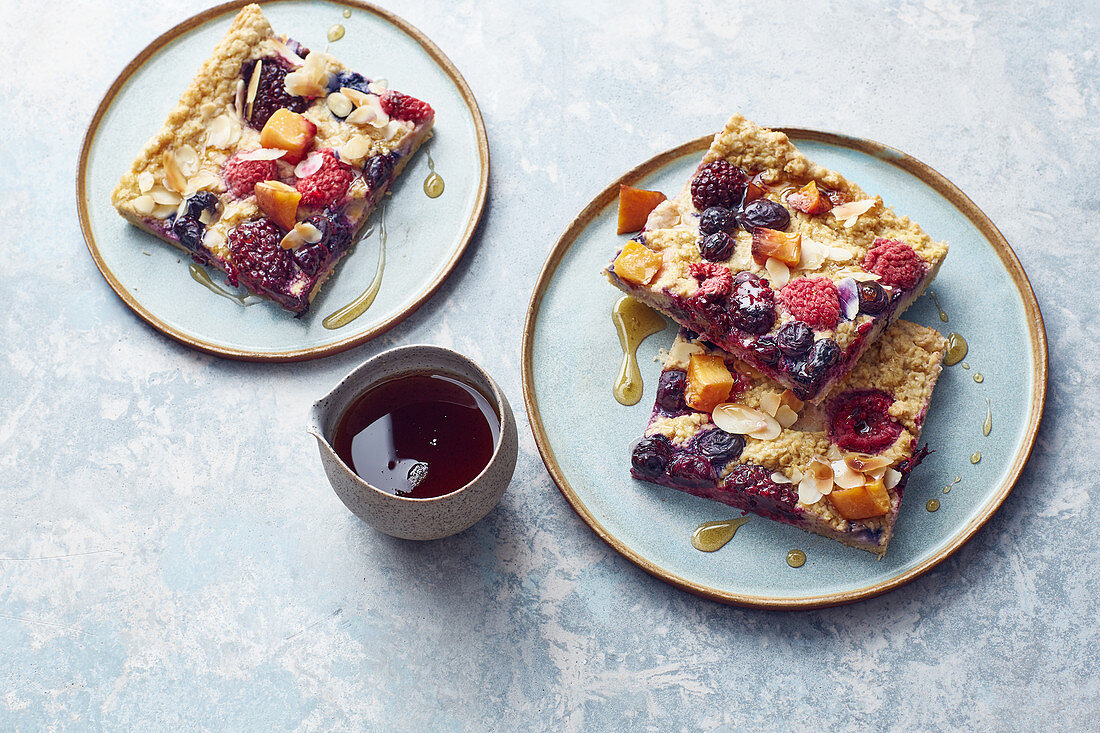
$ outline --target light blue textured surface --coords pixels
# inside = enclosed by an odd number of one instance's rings
[[[1100,491],[1094,447],[1100,358],[1095,263],[1100,86],[1095,45],[1100,26],[1096,3],[898,2],[880,3],[614,3],[403,2],[393,8],[437,42],[465,74],[485,114],[493,156],[490,198],[481,230],[454,276],[417,314],[385,336],[347,354],[300,365],[234,363],[190,352],[140,323],[104,283],[85,249],[76,219],[73,177],[83,129],[116,73],[154,37],[203,7],[197,0],[161,4],[119,0],[46,9],[41,3],[4,2],[8,66],[0,84],[0,219],[0,286],[8,302],[0,321],[0,497],[0,729],[284,729],[813,729],[1084,729],[1096,726],[1100,538],[1087,512]],[[620,173],[661,150],[716,129],[734,109],[763,124],[832,129],[883,141],[924,160],[955,182],[986,211],[1016,249],[1038,293],[1052,345],[1050,394],[1036,449],[1017,489],[976,539],[931,574],[889,595],[853,606],[795,614],[746,611],[701,600],[653,579],[613,552],[578,519],[551,483],[524,427],[517,476],[498,508],[471,530],[445,541],[415,545],[376,534],[347,512],[328,486],[303,423],[310,403],[368,355],[395,344],[431,341],[465,352],[490,371],[520,409],[519,346],[527,299],[547,250],[583,205]]]

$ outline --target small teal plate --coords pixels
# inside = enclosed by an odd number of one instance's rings
[[[429,101],[437,112],[433,138],[415,155],[372,220],[376,225],[383,207],[387,226],[386,264],[379,294],[367,312],[341,329],[324,329],[322,319],[356,298],[371,283],[378,261],[378,233],[356,244],[300,320],[267,300],[245,307],[214,294],[191,278],[185,254],[124,221],[109,203],[112,190],[147,140],[157,131],[189,81],[224,34],[243,1],[216,6],[184,22],[159,37],[125,68],[101,102],[85,136],[77,178],[79,214],[87,245],[104,277],[125,303],[154,328],[194,348],[232,358],[278,361],[301,360],[332,354],[362,343],[406,318],[439,287],[458,262],[481,217],[488,183],[488,146],[480,111],[466,82],[448,58],[416,28],[388,12],[365,3],[291,0],[264,4],[264,12],[276,32],[287,34],[311,48],[325,48],[329,28],[339,23],[347,29],[342,39],[327,45],[330,52],[353,70],[388,79],[392,86]],[[442,196],[430,200],[422,190],[429,171],[429,153],[446,186]],[[209,267],[213,280],[226,288],[224,276]]]
[[[784,130],[808,157],[845,175],[920,223],[934,238],[948,240],[951,250],[932,288],[949,320],[944,322],[929,295],[922,296],[904,317],[947,333],[957,331],[970,343],[966,364],[945,367],[935,391],[922,438],[935,452],[913,473],[890,547],[883,559],[763,518],[753,517],[726,546],[714,553],[698,552],[689,541],[699,523],[736,517],[741,513],[716,503],[630,478],[629,450],[648,422],[659,372],[658,349],[667,348],[675,334],[674,324],[644,341],[637,353],[646,387],[642,400],[632,408],[618,405],[611,393],[622,356],[610,312],[621,293],[605,282],[599,271],[629,235],[615,235],[618,183],[675,194],[694,169],[711,138],[701,138],[651,159],[610,186],[580,214],[552,250],[533,294],[524,335],[524,394],[535,438],[549,472],[575,510],[612,547],[651,574],[699,595],[734,604],[770,608],[812,608],[850,602],[889,591],[931,569],[970,538],[1003,502],[1028,458],[1041,417],[1047,370],[1045,330],[1032,290],[1012,250],[986,216],[950,182],[917,160],[878,143],[799,128]],[[786,553],[794,548],[804,550],[808,561],[798,569],[787,566]],[[989,401],[993,430],[982,435]],[[940,503],[935,513],[925,508],[932,498]]]

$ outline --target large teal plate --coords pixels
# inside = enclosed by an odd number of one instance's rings
[[[525,397],[536,441],[552,477],[577,513],[616,550],[648,572],[686,590],[728,603],[769,608],[810,608],[844,603],[886,592],[924,573],[967,541],[1003,502],[1027,460],[1039,425],[1045,393],[1047,363],[1045,329],[1030,285],[1010,247],[986,216],[950,182],[920,162],[890,147],[841,135],[798,129],[785,129],[801,150],[815,161],[840,172],[921,223],[934,238],[948,240],[951,250],[932,288],[950,321],[944,322],[926,294],[904,316],[925,325],[962,334],[971,344],[966,364],[945,368],[933,397],[923,436],[935,453],[911,476],[892,543],[883,559],[768,520],[754,518],[718,553],[699,553],[688,542],[694,528],[705,521],[731,518],[740,514],[720,504],[629,478],[629,448],[648,422],[659,372],[658,349],[668,347],[676,331],[672,323],[642,344],[638,356],[646,386],[641,403],[629,408],[617,404],[611,392],[622,354],[610,316],[619,293],[602,279],[599,271],[627,237],[615,235],[618,183],[676,193],[693,170],[711,138],[700,138],[650,160],[611,185],[580,214],[552,250],[533,294],[526,324],[523,361]],[[804,550],[808,559],[802,568],[789,568],[785,557],[794,547]],[[992,413],[992,432],[983,436],[988,398]],[[938,512],[925,509],[931,498],[940,501]],[[975,465],[970,458],[978,450],[983,458]],[[959,478],[948,494],[942,490]]]
[[[165,32],[131,62],[108,91],[85,135],[77,179],[79,212],[87,246],[108,283],[135,313],[156,329],[194,348],[232,358],[279,361],[307,359],[342,351],[363,342],[395,325],[430,297],[457,264],[481,217],[487,188],[489,157],[482,117],[468,85],[448,58],[416,28],[386,11],[366,3],[289,0],[262,5],[276,33],[285,33],[312,48],[325,48],[328,29],[338,23],[346,27],[344,38],[328,45],[330,52],[351,68],[390,80],[391,85],[429,101],[437,111],[433,138],[411,160],[386,201],[387,261],[378,297],[364,315],[339,330],[324,329],[322,319],[358,296],[373,278],[378,260],[379,236],[361,241],[339,266],[305,316],[298,319],[266,300],[246,308],[212,293],[191,278],[185,257],[176,249],[126,223],[110,205],[110,192],[146,142],[159,128],[188,82],[222,37],[243,2],[233,2],[210,9]],[[447,185],[442,196],[429,200],[421,186],[429,172],[427,150]],[[224,277],[211,273],[224,286]]]

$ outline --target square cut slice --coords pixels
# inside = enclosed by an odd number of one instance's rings
[[[183,94],[159,132],[150,139],[112,194],[112,203],[128,221],[190,254],[195,260],[221,268],[230,281],[301,316],[355,240],[357,233],[417,148],[430,136],[435,111],[426,103],[347,69],[331,56],[274,33],[257,4],[244,7]]]
[[[603,272],[610,282],[744,361],[807,401],[819,401],[852,369],[866,349],[910,305],[934,277],[947,253],[947,245],[933,240],[920,227],[840,175],[811,162],[795,148],[785,134],[761,128],[736,114],[718,134],[682,192],[654,208],[643,231],[625,246],[647,248],[648,253],[634,252],[628,262],[650,262],[643,279],[620,267],[615,257]]]
[[[751,367],[685,329],[681,329],[664,364],[656,404],[644,437],[633,447],[631,473],[635,478],[676,489],[800,528],[879,555],[886,552],[910,473],[929,452],[917,444],[947,344],[939,332],[901,319],[890,326],[823,403],[805,403]],[[691,363],[702,356],[723,359],[736,380],[726,400],[708,413],[691,408],[683,397],[692,387]]]

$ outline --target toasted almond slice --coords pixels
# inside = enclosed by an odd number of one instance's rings
[[[225,115],[220,115],[212,120],[206,130],[206,142],[207,146],[218,149],[224,149],[230,144],[231,130],[230,119]]]
[[[777,410],[781,403],[781,397],[780,393],[774,392],[765,392],[760,399],[760,410],[770,416],[775,417]]]
[[[253,115],[253,109],[254,103],[258,90],[258,86],[261,76],[263,63],[262,60],[257,60],[249,81],[245,101],[246,118],[251,119]]]
[[[829,260],[841,263],[850,261],[854,256],[852,252],[842,247],[837,246],[829,247],[826,255]]]
[[[211,226],[218,221],[218,215],[207,210],[203,209],[199,217],[199,221],[207,227]]]
[[[155,179],[151,172],[147,171],[142,171],[137,177],[139,190],[143,193],[147,193],[152,188],[155,183]]]
[[[245,102],[246,86],[243,79],[238,79],[234,99],[234,110],[239,118],[243,118]]]
[[[819,479],[809,474],[805,474],[798,483],[798,490],[799,502],[808,505],[814,504],[821,500],[824,495],[831,493],[832,487],[832,483],[831,479]]]
[[[187,189],[189,194],[201,190],[207,190],[214,191],[219,189],[221,183],[220,178],[210,171],[204,170],[200,170],[195,175],[188,179]]]
[[[866,199],[844,203],[832,208],[831,212],[835,218],[839,220],[858,219],[858,217],[873,208],[877,202],[875,199]],[[845,226],[852,226],[845,222]]]
[[[319,228],[308,222],[298,222],[294,228],[306,243],[314,243],[318,242],[322,239],[323,234]]]
[[[831,464],[819,457],[815,457],[809,464],[807,468],[807,475],[819,480],[827,480],[832,481],[834,476]]]
[[[763,441],[775,440],[781,433],[783,428],[773,417],[766,417],[765,425],[757,430],[747,433],[748,436]]]
[[[892,468],[887,468],[883,477],[883,481],[886,488],[891,489],[897,486],[902,477],[902,473]]]
[[[176,204],[158,204],[153,210],[152,215],[157,218],[165,219],[175,213],[177,206]]]
[[[716,426],[729,433],[747,435],[755,431],[762,431],[768,427],[768,421],[775,422],[773,418],[755,409],[736,403],[719,403],[712,412],[712,420]]]
[[[145,194],[132,199],[131,204],[136,212],[142,215],[151,215],[156,205],[156,204],[151,195]]]
[[[339,118],[347,117],[352,111],[354,107],[351,99],[342,93],[333,92],[326,97],[326,104],[330,111]]]
[[[786,389],[781,396],[781,403],[788,406],[796,413],[802,410],[804,406],[804,402],[795,395],[790,389]]]
[[[803,472],[797,468],[793,468],[791,472],[791,482],[796,484],[800,482],[804,476]]]
[[[868,472],[863,475],[871,481],[876,481],[882,479],[888,469],[889,468],[879,468]]]
[[[862,486],[865,482],[864,476],[861,472],[853,470],[845,461],[841,460],[831,462],[834,483],[841,488],[846,489],[854,488],[858,486]]]
[[[776,471],[771,474],[770,478],[774,483],[782,485],[786,485],[792,483],[790,478],[780,472]]]
[[[168,188],[178,193],[182,194],[186,189],[186,178],[177,165],[175,154],[170,150],[165,150],[161,157],[162,165],[165,171],[165,179]]]
[[[286,153],[286,150],[271,148],[261,148],[237,155],[239,160],[252,161],[263,161],[276,160],[283,157]]]
[[[882,278],[877,274],[864,271],[858,271],[854,272],[839,273],[845,277],[849,277],[858,282],[867,281],[876,281]]]
[[[818,243],[804,236],[802,240],[799,262],[796,269],[801,270],[815,270],[819,268],[825,260],[827,249],[824,245]]]
[[[324,154],[317,151],[312,151],[303,160],[296,165],[293,172],[296,178],[305,178],[310,176],[317,172],[322,166],[324,159]]]
[[[177,193],[169,190],[161,186],[154,186],[149,193],[155,203],[159,205],[166,205],[175,208],[179,203],[182,197]]]
[[[340,95],[345,97],[349,101],[353,103],[355,107],[360,107],[367,103],[371,95],[365,93],[357,89],[346,87],[342,87],[339,92]]]
[[[292,250],[296,249],[305,243],[304,239],[298,232],[296,227],[288,231],[286,235],[280,240],[280,245],[283,249]]]
[[[844,461],[852,470],[863,473],[867,473],[874,470],[888,467],[893,461],[883,456],[876,456],[854,453],[845,456]]]
[[[381,135],[381,139],[388,142],[393,141],[395,137],[409,129],[408,126],[410,123],[398,120],[390,120],[380,131]]]
[[[790,270],[786,264],[776,258],[768,257],[765,263],[765,268],[769,274],[771,285],[775,288],[781,288],[789,282],[790,278]]]
[[[342,161],[354,164],[361,163],[371,150],[372,144],[371,140],[367,137],[361,135],[357,135],[348,140],[339,150],[339,154]]]
[[[218,232],[214,229],[208,229],[203,238],[203,246],[209,250],[216,251],[225,246],[225,238]]]
[[[829,461],[838,460],[843,460],[844,454],[838,446],[834,444],[831,444],[826,452],[826,456]]]
[[[299,55],[292,51],[281,41],[277,38],[272,38],[271,41],[279,55],[288,61],[295,69],[303,65],[305,62]]]
[[[194,175],[198,169],[199,165],[199,161],[197,152],[194,147],[185,143],[176,150],[175,159],[181,173],[188,177]]]
[[[775,418],[784,429],[791,427],[798,419],[798,414],[787,405],[780,405],[776,412]]]
[[[388,80],[384,78],[371,81],[368,85],[368,88],[371,92],[380,96],[389,89],[388,84]]]
[[[368,104],[357,108],[347,116],[345,121],[351,124],[362,125],[372,122],[375,119],[376,113]]]

